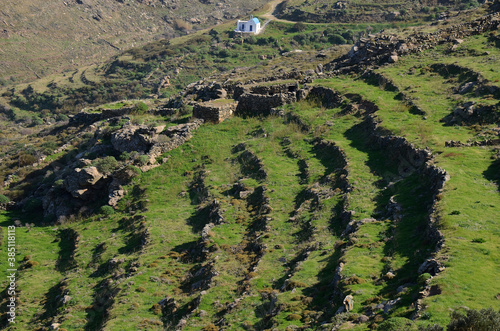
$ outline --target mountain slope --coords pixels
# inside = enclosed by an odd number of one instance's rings
[[[30,329],[59,328],[69,330],[238,330],[293,329],[414,330],[434,323],[433,331],[449,324],[451,310],[498,308],[500,288],[496,281],[499,255],[498,216],[500,212],[499,173],[500,74],[497,66],[500,50],[498,46],[499,12],[484,10],[407,31],[393,30],[360,38],[349,52],[338,46],[313,52],[318,26],[302,32],[293,31],[293,24],[271,26],[262,40],[282,34],[282,43],[309,39],[310,51],[273,53],[257,40],[242,45],[224,35],[230,26],[195,39],[200,50],[205,42],[218,45],[211,48],[230,67],[235,53],[253,67],[217,71],[212,77],[189,85],[171,99],[126,100],[89,109],[46,129],[30,138],[34,146],[68,141],[54,153],[47,146],[47,158],[21,168],[2,192],[19,199],[15,205],[2,203],[7,210],[0,214],[3,233],[2,252],[7,249],[7,225],[17,224],[18,324]],[[152,47],[130,51],[118,58],[131,75],[162,53]],[[343,301],[351,295],[354,304],[347,313]],[[7,307],[8,295],[2,292],[2,308]],[[208,120],[203,124],[192,118],[193,114]],[[217,116],[228,116],[220,124]]]
[[[263,1],[250,3],[242,1],[235,1],[215,3],[208,1],[191,0],[187,1],[134,1],[67,0],[69,1],[21,1],[4,3],[0,12],[0,79],[3,84],[33,80],[53,73],[73,70],[79,67],[100,62],[121,50],[143,45],[153,40],[174,37],[192,29],[198,29],[214,25],[228,19],[247,14],[266,2]]]

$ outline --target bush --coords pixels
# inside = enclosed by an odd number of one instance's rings
[[[28,260],[24,266],[24,269],[26,269],[38,266],[40,264],[36,261],[29,260],[29,262]]]
[[[142,166],[143,166],[147,165],[149,161],[149,157],[146,155],[140,155],[137,159],[138,163]]]
[[[286,319],[289,321],[300,320],[302,318],[301,315],[295,314],[292,314],[288,315]]]
[[[465,315],[464,315],[458,311],[453,311],[451,314],[451,320],[447,327],[447,331],[467,331],[472,330],[477,331],[481,331],[500,330],[500,310],[497,312],[491,308],[486,309],[476,310],[468,310]]]
[[[37,161],[36,157],[30,154],[23,152],[21,152],[18,157],[18,165],[21,167],[33,164],[34,163]]]
[[[54,183],[54,186],[60,187],[64,184],[64,180],[62,179],[58,179],[60,180],[56,180]]]
[[[329,37],[329,41],[333,44],[346,44],[347,42],[345,38],[338,34],[333,34],[333,35]]]
[[[0,194],[0,202],[1,204],[5,204],[10,202],[10,199],[6,196],[2,194]]]
[[[421,274],[418,278],[418,282],[419,284],[423,284],[428,280],[432,278],[432,276],[428,273],[425,273]]]
[[[421,331],[443,331],[443,328],[440,326],[436,324],[430,325],[430,324],[426,326],[419,326],[418,330]]]
[[[106,216],[109,216],[115,213],[115,211],[111,206],[105,205],[100,208],[100,213]]]
[[[304,23],[300,22],[296,23],[293,27],[293,31],[297,32],[301,32],[305,31],[307,27],[306,26]]]
[[[427,14],[430,13],[431,9],[430,7],[426,6],[421,9],[422,12]]]
[[[410,330],[417,330],[417,327],[414,322],[406,318],[400,317],[392,317],[379,324],[377,330],[389,331]]]
[[[192,25],[189,23],[180,19],[176,19],[175,21],[174,19],[174,28],[181,31],[189,31],[192,29]]]
[[[145,103],[141,101],[141,102],[138,103],[135,107],[136,112],[141,114],[147,112],[149,108]]]
[[[125,152],[122,153],[119,158],[121,159],[119,160],[126,161],[131,159],[131,155],[130,153],[125,151]]]
[[[365,280],[355,275],[353,275],[345,280],[344,282],[346,285],[361,284],[366,282]]]
[[[119,165],[118,161],[112,156],[107,156],[107,157],[99,159],[96,161],[94,163],[97,169],[102,173],[106,174],[110,173],[116,169]]]
[[[69,117],[67,115],[63,114],[58,114],[56,118],[57,121],[65,121],[69,119]]]
[[[354,33],[350,30],[348,30],[344,32],[340,35],[347,41],[345,42],[350,42],[354,41]]]

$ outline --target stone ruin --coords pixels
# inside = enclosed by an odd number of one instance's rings
[[[226,119],[231,118],[234,112],[235,112],[237,103],[231,101],[226,99],[219,99],[209,102],[199,103],[194,106],[193,111],[193,117],[197,118],[202,119],[206,122],[214,123],[216,124],[220,123]],[[222,102],[226,100],[228,102]]]

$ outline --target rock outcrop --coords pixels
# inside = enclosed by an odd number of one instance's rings
[[[154,144],[158,142],[159,135],[166,126],[152,127],[129,125],[115,132],[111,135],[111,143],[116,150],[120,152],[128,152],[135,151],[144,153],[149,151]]]
[[[438,30],[432,33],[426,33],[415,34],[405,38],[399,38],[393,35],[389,35],[381,34],[367,38],[360,38],[352,48],[348,54],[325,65],[325,71],[331,71],[335,74],[358,72],[362,72],[367,66],[380,65],[397,61],[398,56],[414,53],[418,53],[431,48],[443,42],[450,42],[470,36],[485,33],[485,32],[498,29],[500,24],[499,18],[500,14],[497,12],[482,17],[473,21],[459,24]]]

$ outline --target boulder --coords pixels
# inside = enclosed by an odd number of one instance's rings
[[[422,263],[418,269],[418,274],[428,273],[434,276],[438,273],[444,268],[437,260],[433,259],[428,259],[423,263]]]
[[[389,57],[389,63],[396,63],[398,61],[398,57],[397,53],[392,53]]]
[[[67,177],[64,183],[65,188],[73,197],[86,199],[89,192],[89,188],[96,185],[104,176],[98,171],[96,167],[91,166],[83,169],[75,168],[71,174]]]

